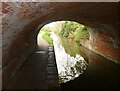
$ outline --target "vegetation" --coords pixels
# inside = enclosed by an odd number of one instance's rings
[[[79,44],[71,40],[69,40],[66,38],[61,38],[62,45],[64,48],[66,52],[67,53],[71,56],[75,56],[75,55],[80,53],[80,51]]]
[[[66,21],[62,23],[62,26],[60,34],[62,37],[65,37],[69,39],[72,38],[73,40],[74,41],[80,43],[80,40],[83,39],[88,39],[89,38],[89,34],[85,26],[82,25],[76,22],[68,21]]]
[[[76,22],[70,21],[63,21],[58,23],[57,23],[54,28],[49,28],[51,27],[46,26],[41,29],[40,33],[45,40],[50,44],[53,44],[53,41],[51,37],[50,38],[50,34],[51,30],[58,35],[60,35],[61,41],[62,46],[65,48],[66,53],[71,54],[69,55],[74,56],[79,53],[80,49],[79,51],[79,47],[81,40],[87,40],[89,38],[89,34],[86,27],[83,25]]]
[[[79,46],[81,44],[80,41],[83,40],[87,40],[89,38],[89,34],[87,28],[84,26],[76,22],[66,21],[65,21],[62,23],[61,30],[59,33],[60,37],[61,37],[61,41],[62,45],[64,48],[66,52],[67,53],[72,56],[76,56],[75,55],[80,53]]]
[[[86,61],[86,59],[87,59],[86,55],[83,51],[85,50],[81,48],[80,50],[80,44],[81,40],[85,40],[89,39],[89,34],[86,27],[76,22],[68,21],[63,21],[55,25],[55,27],[50,28],[47,26],[43,27],[40,32],[39,32],[42,36],[49,44],[53,44],[53,41],[51,37],[50,38],[50,34],[51,30],[58,35],[59,35],[60,39],[61,39],[61,43],[65,50],[67,54],[68,54],[73,57],[77,56],[76,55],[76,54],[80,54],[81,56],[84,56]],[[66,81],[67,79],[68,81],[70,76],[71,77],[73,77],[79,73],[81,74],[85,70],[87,65],[88,65],[87,62],[82,60],[80,60],[76,62],[75,65],[70,67],[68,64],[68,69],[66,65],[65,69],[66,71],[62,73],[59,74],[59,79],[60,83],[62,83]],[[68,61],[70,60],[65,60]],[[69,77],[67,77],[68,75]],[[82,55],[81,54],[82,53]]]
[[[39,32],[42,36],[49,44],[53,44],[53,41],[51,37],[50,36],[51,29],[48,27],[43,27],[40,32]]]

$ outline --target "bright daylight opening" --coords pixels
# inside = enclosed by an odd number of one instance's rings
[[[74,79],[79,76],[85,71],[88,65],[88,62],[86,56],[83,54],[82,53],[81,41],[88,40],[89,40],[89,33],[86,27],[83,25],[73,21],[56,21],[58,22],[53,22],[48,24],[41,28],[39,33],[38,34],[37,40],[38,46],[43,45],[49,45],[53,46],[55,54],[56,62],[58,71],[59,81],[60,84]]]

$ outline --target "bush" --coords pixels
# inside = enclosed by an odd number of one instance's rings
[[[81,39],[86,39],[90,36],[89,35],[88,31],[84,28],[79,28],[74,32],[75,36],[74,34],[75,38],[76,43],[77,42],[80,42]]]
[[[63,22],[61,30],[61,33],[60,33],[63,37],[67,37],[67,39],[69,35],[72,34],[73,34],[74,38],[74,39],[76,42],[80,42],[81,39],[85,39],[89,38],[89,34],[86,28],[87,27],[85,27],[82,25],[76,22],[66,21],[64,22]]]

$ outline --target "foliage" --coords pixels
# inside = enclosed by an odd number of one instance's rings
[[[51,37],[50,38],[50,33],[51,31],[49,27],[44,27],[39,31],[41,32],[39,32],[42,36],[49,44],[53,44],[53,41]]]
[[[42,35],[42,36],[49,44],[53,44],[53,41],[51,37],[45,34]]]
[[[71,56],[76,56],[74,55],[79,54],[80,50],[79,51],[80,47],[79,49],[79,44],[71,40],[67,40],[69,39],[63,37],[62,39],[61,37],[61,43],[65,50],[67,54],[69,54]]]
[[[50,36],[51,29],[48,27],[43,27],[40,31],[39,33],[41,34],[45,33],[45,34]]]
[[[89,38],[89,34],[87,30],[84,28],[81,29],[79,28],[75,30],[77,31],[74,32],[75,40],[76,42],[80,42],[81,39],[88,39]]]
[[[68,37],[69,33],[72,31],[74,32],[79,26],[79,24],[75,22],[70,21],[66,21],[64,22],[63,22],[61,30],[61,34],[65,37]]]
[[[73,35],[72,36],[71,38],[75,38],[73,39],[77,42],[80,42],[81,39],[88,39],[89,38],[89,34],[85,26],[82,25],[76,22],[68,21],[64,21],[66,22],[63,22],[60,34],[61,35],[64,37],[69,38],[69,36]]]
[[[76,56],[74,55],[79,54],[80,50],[79,49],[80,42],[81,40],[85,40],[89,38],[89,34],[87,28],[84,26],[76,22],[66,21],[65,20],[62,24],[62,27],[60,33],[61,37],[61,41],[62,45],[64,48],[66,52],[67,53],[72,56]]]

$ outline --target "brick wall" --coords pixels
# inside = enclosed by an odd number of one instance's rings
[[[114,60],[119,59],[117,53],[119,49],[119,38],[115,37],[115,35],[118,36],[120,34],[118,30],[119,26],[118,11],[118,4],[116,3],[59,3],[51,2],[53,3],[47,2],[48,3],[42,2],[37,3],[29,2],[3,2],[2,5],[2,13],[1,11],[0,16],[2,19],[2,43],[3,71],[3,85],[5,86],[8,82],[14,75],[21,66],[33,51],[36,45],[37,35],[38,31],[37,28],[40,24],[41,28],[44,24],[59,20],[73,20],[78,22],[84,24],[89,27],[92,28],[90,33],[92,34],[91,40],[98,37],[100,39],[96,39],[93,43],[93,41],[89,41],[89,45],[93,45],[91,49],[95,49],[93,51],[97,52],[107,57],[108,57],[109,55],[110,59]],[[104,27],[105,32],[99,30],[99,29],[103,24],[108,26],[112,26],[114,30],[106,30]],[[108,43],[107,44],[105,39],[109,39],[109,37],[113,39],[114,43],[114,46],[110,46],[112,45]],[[102,48],[106,49],[106,48],[110,51],[108,52],[103,50]],[[117,54],[112,54],[110,53],[111,51],[115,53]],[[114,35],[110,35],[113,31]],[[96,32],[95,34],[94,29],[95,27]],[[100,47],[100,43],[102,44]]]

